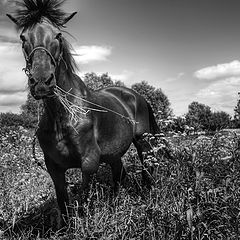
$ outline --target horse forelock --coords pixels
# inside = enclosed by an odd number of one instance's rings
[[[61,28],[65,26],[63,26],[64,20],[67,16],[67,14],[63,11],[60,8],[65,1],[66,0],[15,0],[17,8],[17,9],[14,14],[14,16],[17,20],[18,24],[18,29],[25,28],[31,28],[37,23],[41,22],[44,18],[50,21],[55,27]]]

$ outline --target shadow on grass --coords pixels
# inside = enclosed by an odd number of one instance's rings
[[[55,198],[51,198],[37,208],[32,209],[31,211],[19,217],[10,224],[8,223],[3,224],[4,237],[7,239],[33,239],[41,237],[41,238],[46,237],[50,237],[51,233],[55,232],[57,229],[51,226],[56,225],[56,219],[58,218],[59,214],[57,203]]]
[[[2,239],[37,239],[41,238],[46,239],[56,239],[56,237],[59,233],[57,227],[57,220],[60,216],[56,200],[53,196],[41,205],[22,215],[18,216],[10,223],[0,223],[0,229],[3,229],[4,234],[0,237],[6,237]],[[93,180],[90,186],[90,193],[88,199],[89,203],[88,208],[93,210],[95,203],[104,202],[108,205],[110,209],[114,212],[114,207],[115,197],[112,190],[112,181],[111,170],[109,166],[104,165],[99,168],[97,176],[93,178]],[[76,205],[75,203],[77,200],[79,208],[78,211],[81,211],[83,208],[83,213],[78,215],[84,215],[83,198],[81,192],[81,178],[79,178],[79,170],[71,170],[67,175],[67,180],[70,182],[69,187],[69,193],[70,199],[72,205]],[[128,176],[124,187],[127,191],[130,196],[135,196],[140,194],[139,188],[131,176]]]

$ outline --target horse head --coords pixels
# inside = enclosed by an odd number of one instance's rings
[[[59,9],[59,1],[55,0],[51,1],[43,0],[23,0],[20,5],[20,10],[14,14],[17,16],[7,15],[17,26],[17,28],[21,30],[20,38],[22,42],[22,49],[26,62],[26,67],[24,69],[28,77],[28,84],[32,96],[36,99],[42,99],[53,95],[57,82],[57,78],[60,63],[63,59],[64,46],[63,45],[63,38],[61,32],[61,28],[77,13],[75,12],[68,16]]]

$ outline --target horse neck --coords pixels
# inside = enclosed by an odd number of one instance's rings
[[[63,91],[68,92],[70,92],[72,95],[67,96],[69,100],[73,103],[78,105],[79,106],[84,106],[84,102],[80,99],[85,98],[90,94],[86,86],[82,80],[74,73],[65,71],[64,68],[61,68],[57,77],[57,81],[58,87],[60,87]],[[44,101],[45,113],[47,116],[48,121],[52,122],[51,127],[55,127],[56,123],[63,125],[67,123],[69,120],[69,114],[65,109],[61,102],[57,96],[54,97],[45,99]],[[73,96],[74,95],[75,95],[79,97],[79,98],[77,98]]]

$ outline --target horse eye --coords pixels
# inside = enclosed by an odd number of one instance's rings
[[[59,33],[56,35],[56,39],[60,39],[62,35],[63,34]]]
[[[26,39],[24,35],[20,35],[20,39],[24,42],[26,41]]]

